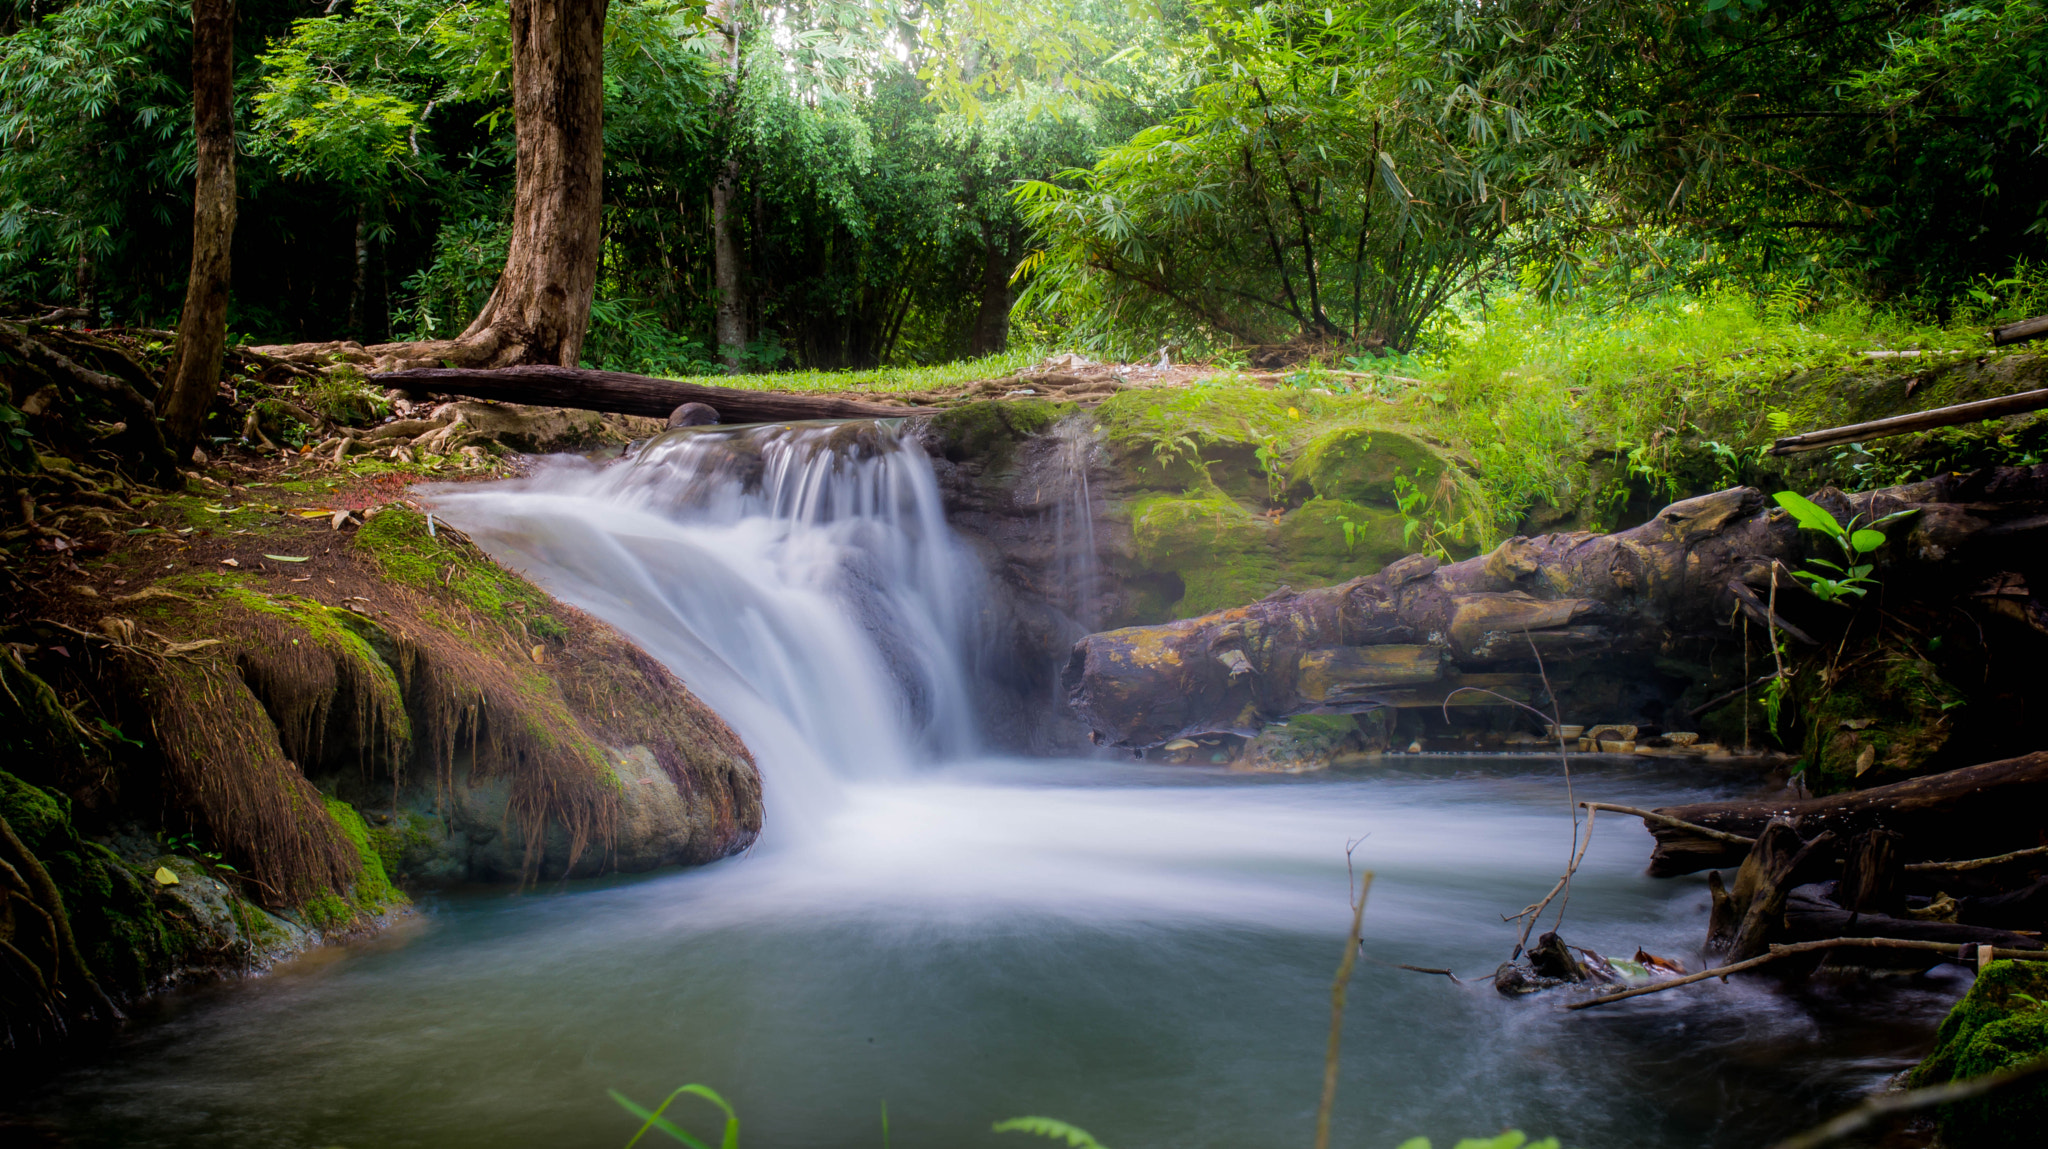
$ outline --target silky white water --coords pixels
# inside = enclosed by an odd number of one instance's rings
[[[621,1146],[635,1126],[606,1090],[648,1102],[689,1080],[713,1085],[736,1104],[746,1147],[880,1146],[885,1102],[892,1146],[1031,1145],[989,1124],[1027,1112],[1077,1123],[1116,1148],[1306,1145],[1320,1086],[1331,978],[1348,921],[1346,849],[1376,875],[1347,1019],[1335,1144],[1388,1149],[1419,1133],[1447,1141],[1515,1126],[1587,1149],[1758,1145],[1807,1124],[1913,1061],[1957,987],[1952,982],[1784,995],[1755,984],[1705,985],[1601,1011],[1566,1015],[1552,999],[1503,1000],[1484,979],[1514,944],[1510,913],[1550,887],[1571,844],[1563,782],[1550,760],[1390,756],[1371,772],[1252,778],[1208,768],[984,757],[977,749],[971,677],[984,654],[982,574],[946,528],[928,464],[884,426],[677,435],[610,469],[563,465],[524,482],[440,493],[438,512],[562,597],[610,620],[661,658],[744,735],[768,782],[768,833],[761,849],[703,868],[517,896],[495,891],[428,896],[418,919],[381,940],[320,955],[263,979],[174,998],[108,1056],[61,1079],[40,1114],[72,1144],[99,1146]],[[1701,883],[1644,878],[1650,839],[1629,819],[1602,821],[1572,894],[1564,933],[1575,943],[1625,955],[1639,946],[1697,964],[1706,897]],[[1712,792],[1692,777],[1609,766],[1580,775],[1577,793],[1646,807]],[[712,1112],[694,1101],[684,1120],[709,1138]],[[1465,981],[1400,969],[1398,964],[1452,969]]]

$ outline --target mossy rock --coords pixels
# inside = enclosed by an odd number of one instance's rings
[[[1073,410],[1073,405],[1040,400],[987,400],[963,404],[932,416],[927,425],[932,452],[954,463],[981,462],[990,472],[1007,469],[1020,443],[1045,432],[1063,416]]]
[[[1396,506],[1397,477],[1404,476],[1422,490],[1431,490],[1453,467],[1440,453],[1409,433],[1388,429],[1354,425],[1325,432],[1307,444],[1293,470],[1294,479],[1306,482],[1316,495],[1328,499]]]
[[[1916,1087],[1969,1079],[2020,1066],[2048,1055],[2048,967],[2041,963],[2007,960],[1990,963],[1938,1029],[1935,1050],[1912,1071],[1907,1082]],[[1974,1149],[2016,1149],[2041,1143],[2043,1127],[2048,1127],[2048,1082],[2034,1081],[1981,1098],[1942,1107],[1937,1116],[1944,1143]]]
[[[1325,585],[1373,573],[1413,550],[1404,536],[1404,522],[1398,511],[1318,496],[1280,518],[1276,538],[1291,585],[1304,588],[1310,585]]]
[[[1248,743],[1232,768],[1243,771],[1279,773],[1301,773],[1325,769],[1344,756],[1387,748],[1388,726],[1385,711],[1373,711],[1363,715],[1325,714],[1302,714],[1266,727]]]
[[[1962,698],[1930,662],[1909,651],[1899,651],[1849,670],[1808,707],[1808,732],[1805,750],[1808,784],[1819,793],[1887,784],[1922,771],[1951,737],[1950,712]]]
[[[1142,499],[1131,508],[1134,552],[1143,569],[1134,576],[1172,574],[1183,588],[1179,601],[1169,604],[1164,617],[1187,618],[1256,601],[1284,585],[1299,589],[1329,585],[1372,573],[1408,552],[1400,513],[1336,500],[1317,498],[1290,512],[1261,514],[1214,489]],[[1344,523],[1352,524],[1348,540]]]
[[[1259,599],[1280,585],[1281,570],[1277,524],[1219,492],[1146,498],[1132,507],[1133,544],[1137,559],[1148,569],[1178,573],[1185,589],[1181,599],[1172,607],[1172,617],[1192,617]]]

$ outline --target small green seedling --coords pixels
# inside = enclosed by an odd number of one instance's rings
[[[1808,566],[1824,568],[1820,571],[1798,571],[1793,574],[1817,597],[1827,602],[1845,603],[1852,598],[1861,598],[1876,580],[1869,578],[1875,564],[1866,558],[1887,543],[1887,535],[1877,528],[1915,513],[1911,509],[1890,514],[1859,526],[1860,516],[1855,516],[1844,526],[1832,513],[1798,494],[1788,491],[1775,494],[1774,500],[1792,516],[1800,528],[1822,534],[1834,541],[1841,551],[1845,565],[1818,558],[1808,560]]]

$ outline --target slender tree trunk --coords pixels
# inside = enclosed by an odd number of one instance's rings
[[[600,256],[603,149],[603,33],[608,0],[510,0],[516,150],[516,186],[512,235],[505,268],[488,303],[456,342],[453,358],[470,365],[548,364],[575,367],[587,329]]]
[[[366,315],[369,278],[369,250],[367,208],[358,204],[354,229],[354,273],[352,281],[347,326],[350,336],[361,342],[369,342],[369,336]]]
[[[231,252],[236,212],[236,185],[232,82],[234,6],[232,0],[193,0],[193,86],[196,157],[192,256],[186,295],[163,386],[157,398],[157,412],[164,425],[164,437],[179,460],[185,459],[198,439],[218,386],[225,340],[225,314],[230,288]]]
[[[981,281],[981,298],[971,350],[974,355],[988,355],[1000,352],[1006,348],[1010,307],[1009,280],[1009,237],[1006,229],[999,231],[991,221],[983,220],[982,227],[984,258]]]
[[[739,161],[735,157],[725,163],[712,187],[712,220],[714,277],[717,296],[716,317],[716,337],[721,358],[729,370],[736,372],[741,369],[748,336],[746,303],[743,292],[738,242],[734,232],[733,204],[739,172]]]

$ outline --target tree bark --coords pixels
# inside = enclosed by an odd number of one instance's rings
[[[1789,574],[1810,546],[1793,521],[1751,488],[1736,488],[1672,504],[1641,527],[1603,537],[1580,533],[1509,539],[1488,555],[1445,566],[1416,554],[1349,583],[1298,593],[1284,590],[1260,602],[1189,620],[1089,635],[1075,646],[1064,676],[1071,703],[1101,743],[1144,749],[1178,738],[1228,732],[1247,736],[1293,713],[1355,713],[1402,703],[1404,695],[1437,692],[1454,703],[1483,701],[1462,675],[1535,670],[1535,652],[1551,667],[1581,659],[1656,654],[1681,637],[1726,635],[1734,609],[1763,626],[1803,636],[1783,615],[1798,608],[1825,624],[1839,608],[1817,604]],[[1947,585],[1975,564],[2023,560],[2048,532],[2048,466],[1997,469],[1852,496],[1826,489],[1813,497],[1843,521],[1909,509],[1918,512],[1891,529],[1883,577],[1931,571]],[[1775,581],[1777,611],[1768,606]]]
[[[1010,261],[1007,229],[998,229],[991,220],[982,221],[983,261],[979,307],[970,354],[981,356],[999,353],[1006,348],[1011,304],[1009,289]]]
[[[603,152],[603,34],[608,0],[510,0],[513,98],[516,135],[516,184],[513,227],[505,268],[486,306],[442,358],[474,366],[541,364],[576,367],[587,330],[600,254]]]
[[[852,401],[828,395],[780,393],[708,386],[617,372],[532,365],[490,369],[413,368],[371,376],[373,383],[424,392],[454,394],[511,403],[565,407],[666,419],[684,403],[704,403],[718,412],[720,423],[750,423],[818,419],[899,418],[918,413],[919,408]]]
[[[728,370],[737,373],[742,370],[748,337],[747,314],[732,204],[737,188],[739,161],[734,157],[723,165],[712,188],[712,213],[714,284],[717,295],[715,333],[721,359]]]
[[[192,253],[185,300],[156,410],[164,426],[164,437],[179,461],[189,457],[218,388],[224,349],[236,207],[236,178],[233,112],[233,34],[235,11],[232,0],[193,0],[193,89],[196,154]]]
[[[2048,751],[1922,777],[1867,790],[1804,800],[1719,802],[1660,808],[1652,812],[1729,833],[1754,836],[1775,819],[1789,819],[1809,835],[1826,829],[1843,836],[1881,829],[1897,834],[1896,859],[1903,861],[1943,861],[1976,857],[2039,845],[2044,831],[2040,811],[2048,808]],[[1651,876],[1668,877],[1741,863],[1751,848],[1703,837],[1667,823],[1645,821],[1656,842],[1649,869]]]

